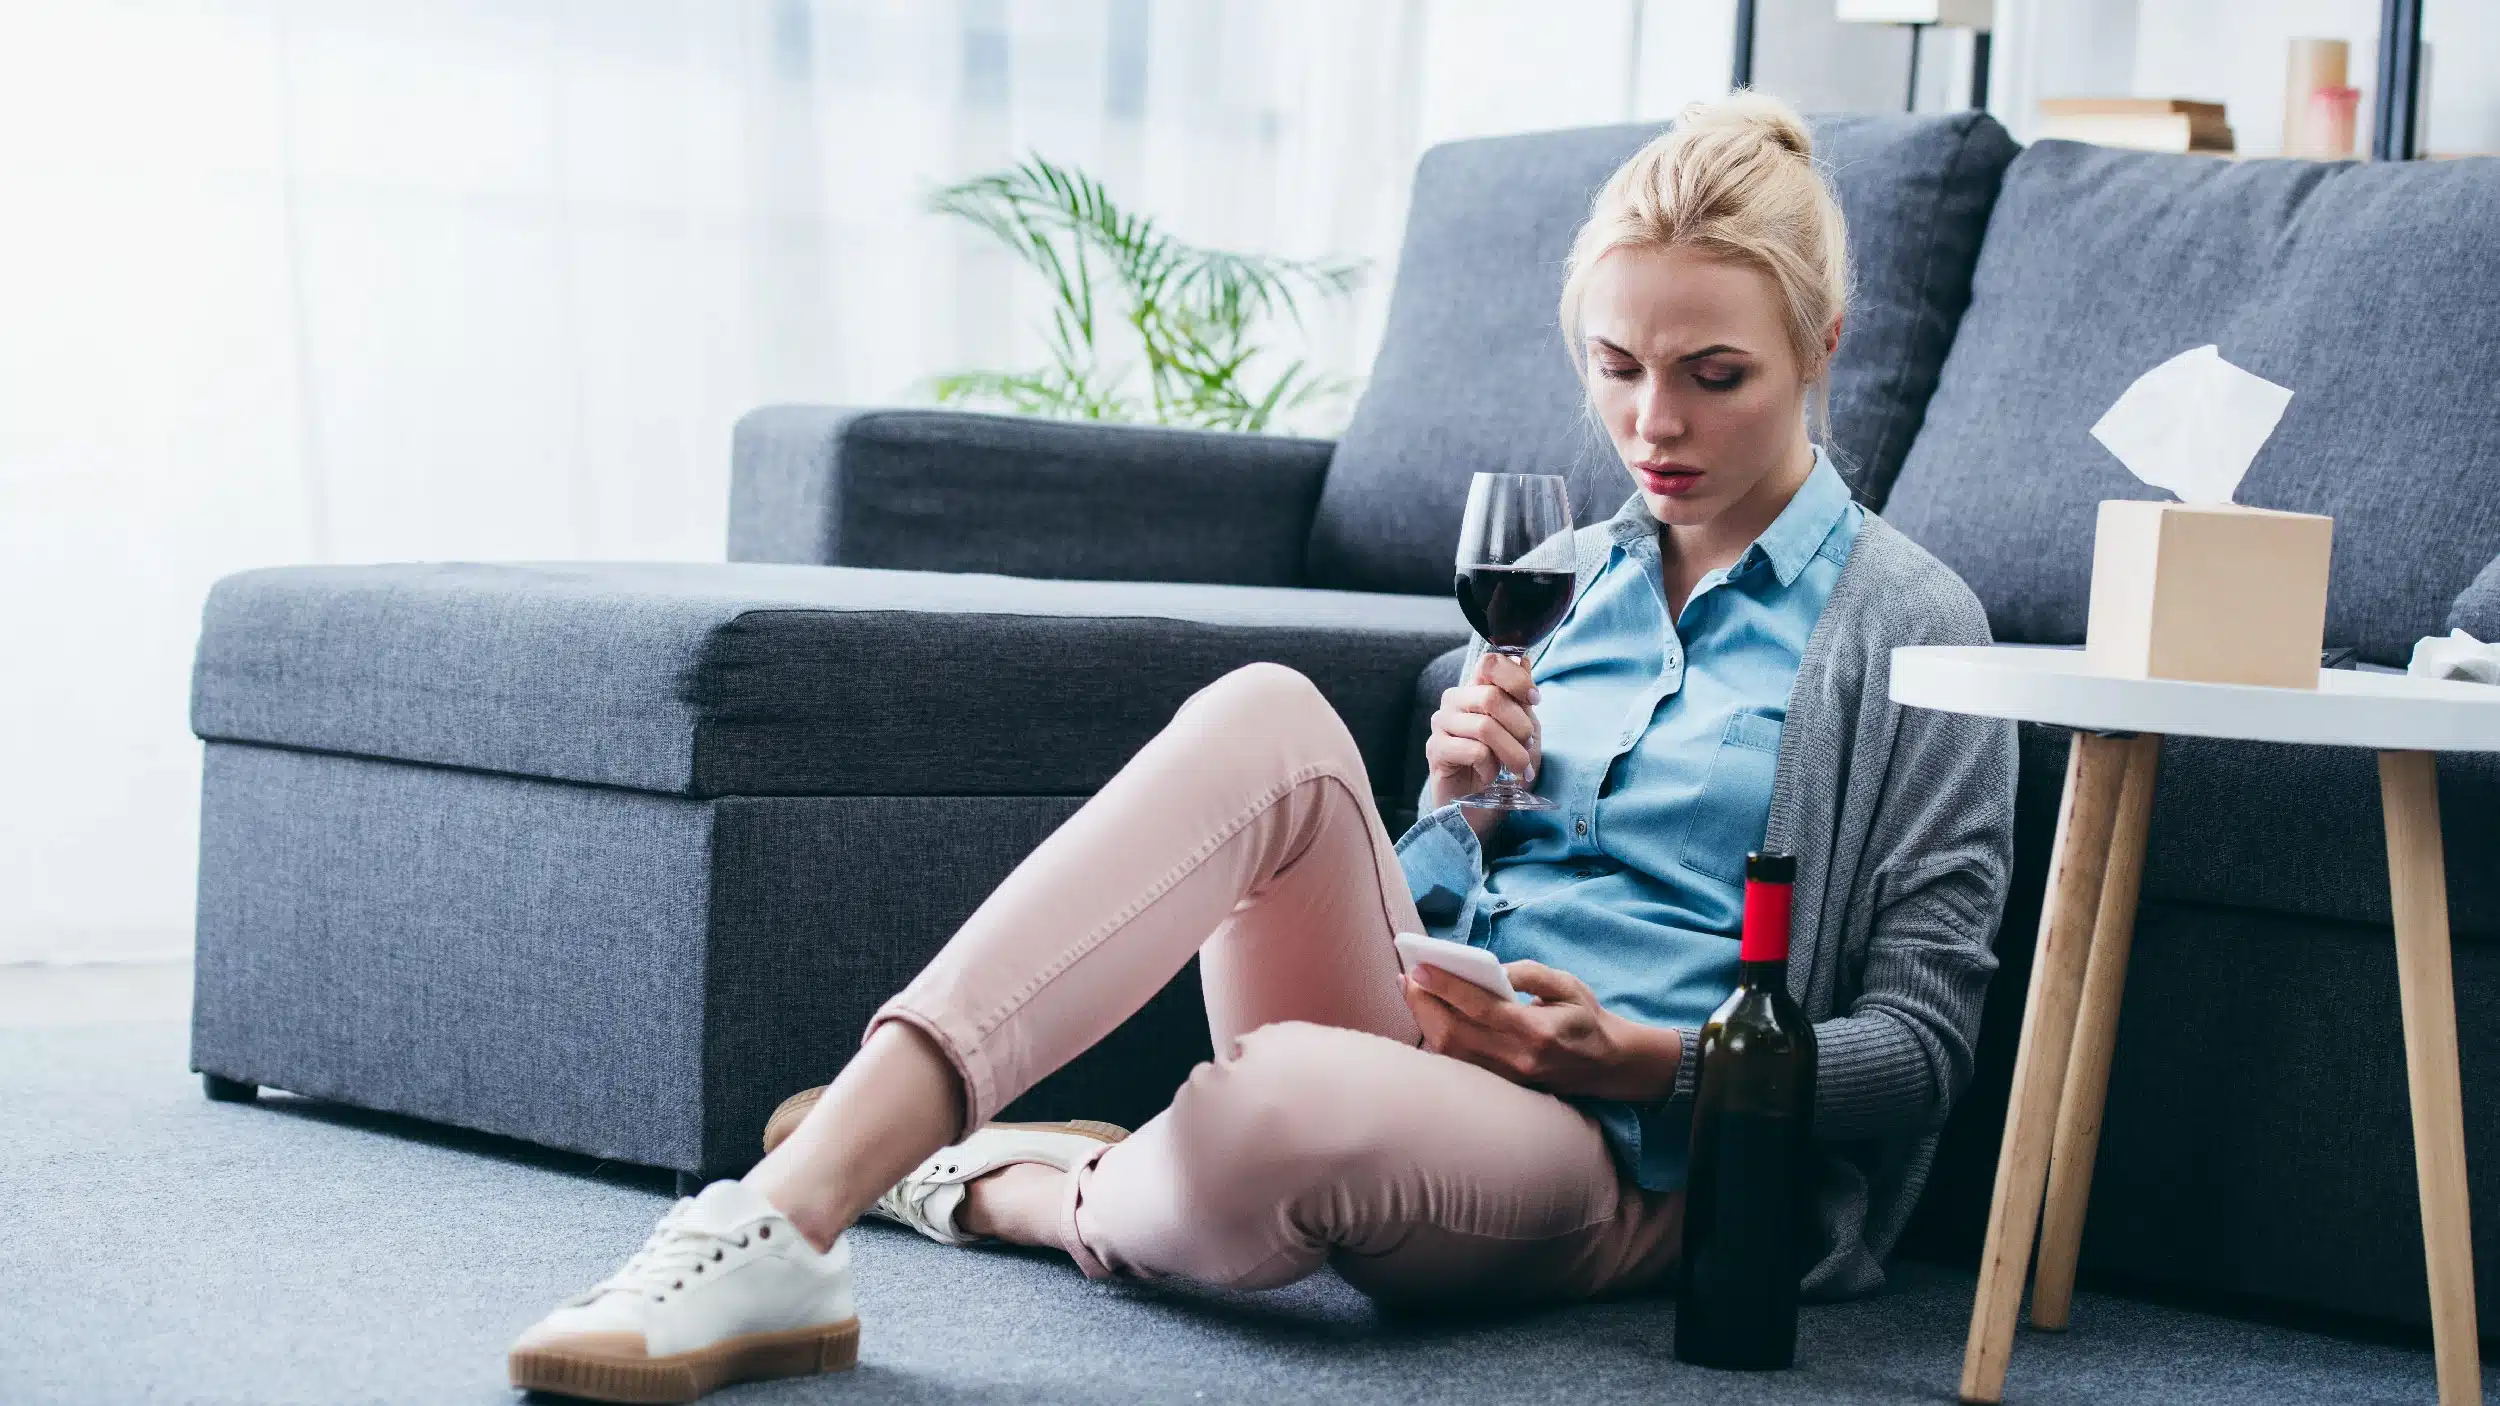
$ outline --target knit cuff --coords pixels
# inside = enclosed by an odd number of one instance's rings
[[[1673,1088],[1664,1106],[1672,1108],[1688,1102],[1693,1098],[1697,1089],[1700,1057],[1699,1046],[1699,1031],[1691,1029],[1680,1029],[1678,1033],[1681,1045],[1681,1050]]]

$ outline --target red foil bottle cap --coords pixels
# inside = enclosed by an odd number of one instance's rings
[[[1741,962],[1785,962],[1789,957],[1794,871],[1794,857],[1785,854],[1757,853],[1748,854],[1740,955]]]

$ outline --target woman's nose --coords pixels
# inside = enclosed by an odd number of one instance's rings
[[[1644,443],[1655,446],[1669,444],[1681,438],[1684,428],[1664,390],[1653,384],[1645,388],[1636,405],[1635,434]]]

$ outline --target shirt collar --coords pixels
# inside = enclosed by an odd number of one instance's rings
[[[1739,561],[1736,571],[1757,552],[1767,559],[1782,587],[1790,585],[1817,553],[1852,501],[1851,491],[1822,448],[1816,446],[1814,468],[1788,504]],[[1608,539],[1617,546],[1626,546],[1645,536],[1654,536],[1659,527],[1642,495],[1635,491],[1608,523]]]

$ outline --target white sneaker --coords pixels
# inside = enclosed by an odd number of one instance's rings
[[[1090,1121],[1048,1123],[992,1123],[982,1127],[963,1143],[942,1149],[882,1197],[867,1213],[898,1222],[941,1244],[964,1245],[981,1238],[964,1232],[954,1223],[971,1180],[1011,1165],[1034,1162],[1065,1172],[1102,1147],[1124,1140],[1128,1132],[1114,1125]]]
[[[722,1180],[675,1204],[642,1247],[614,1275],[560,1306],[521,1336],[508,1355],[511,1386],[609,1402],[682,1404],[726,1383],[848,1369],[856,1364],[859,1336],[846,1242],[820,1253],[759,1193],[739,1182]]]

